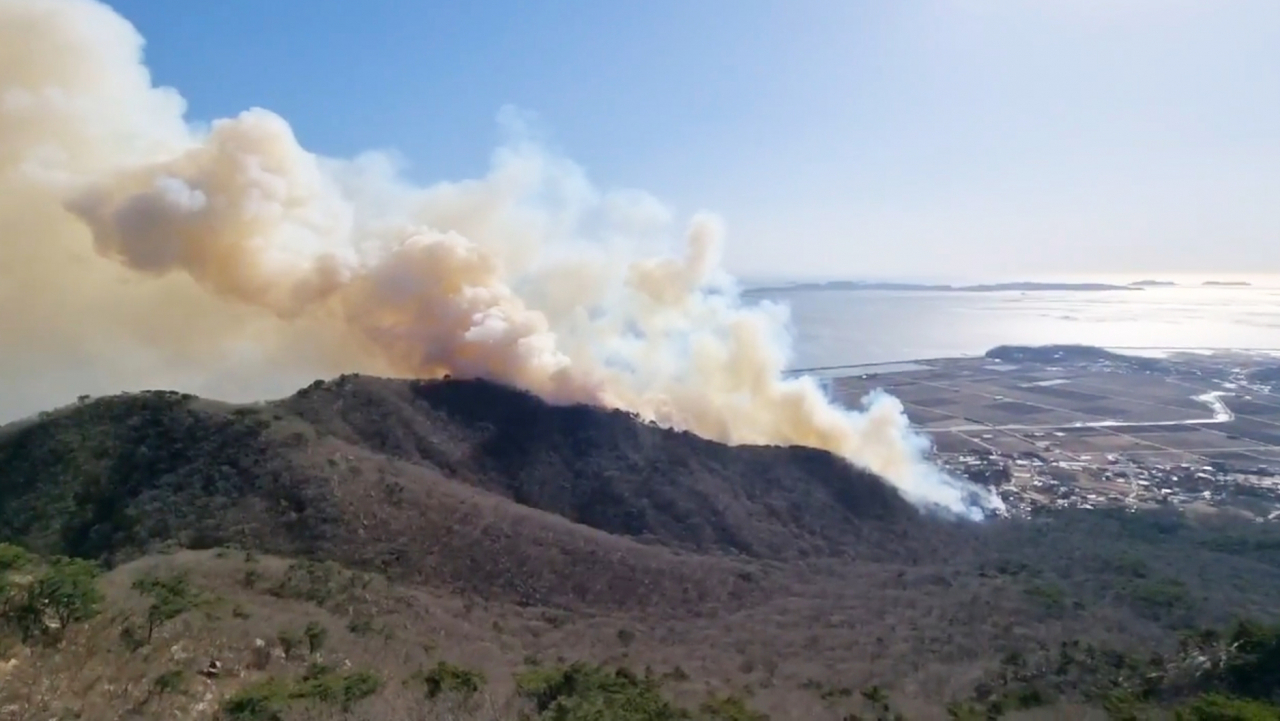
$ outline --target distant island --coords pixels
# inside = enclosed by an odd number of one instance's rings
[[[1201,285],[1211,287],[1247,287],[1251,286],[1251,283],[1244,281],[1205,281]]]
[[[1175,282],[1171,281],[1166,281],[1147,279],[1145,279],[1128,284],[1131,286],[1138,287],[1171,287],[1179,285]]]
[[[802,291],[927,291],[950,292],[991,292],[1014,291],[1032,292],[1045,291],[1134,291],[1144,289],[1136,284],[1124,285],[1097,283],[1068,283],[1018,282],[966,285],[901,283],[897,282],[831,281],[827,282],[813,282],[749,289],[747,293],[791,292]]]
[[[1075,344],[1051,344],[1034,346],[1018,345],[1001,345],[990,349],[984,354],[985,358],[1004,362],[1049,364],[1064,363],[1078,364],[1103,362],[1133,367],[1140,370],[1154,372],[1167,372],[1171,364],[1165,359],[1123,354],[1095,346]]]

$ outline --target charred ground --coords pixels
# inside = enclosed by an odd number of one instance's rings
[[[799,448],[728,447],[639,422],[623,413],[584,407],[555,407],[506,387],[475,381],[412,382],[351,376],[314,384],[286,400],[237,407],[173,393],[140,393],[87,401],[0,431],[0,537],[43,553],[79,556],[121,567],[167,548],[235,547],[310,563],[328,562],[385,579],[389,591],[363,602],[325,613],[377,615],[400,629],[397,643],[416,643],[447,621],[471,629],[440,651],[460,662],[483,657],[491,675],[532,653],[658,667],[679,665],[701,685],[756,695],[755,704],[779,718],[840,718],[854,702],[835,690],[882,684],[914,709],[911,718],[931,718],[945,701],[968,698],[1010,653],[1032,655],[1075,641],[1140,655],[1176,649],[1180,632],[1245,616],[1273,620],[1280,609],[1280,537],[1270,526],[1240,525],[1167,513],[1080,512],[1027,521],[961,525],[920,514],[880,480],[822,452]],[[431,593],[433,609],[458,608],[428,623],[408,600]],[[1058,683],[1054,695],[1083,693],[1073,681]],[[529,618],[558,620],[541,631]]]
[[[729,447],[689,434],[642,423],[625,413],[586,406],[554,407],[531,395],[484,381],[404,382],[351,378],[301,392],[281,405],[318,431],[393,458],[416,464],[512,500],[606,532],[699,551],[728,551],[754,557],[784,559],[856,550],[852,541],[869,528],[899,527],[914,521],[919,514],[881,481],[827,453],[806,448]]]

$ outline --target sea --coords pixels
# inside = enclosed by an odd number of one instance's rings
[[[1241,287],[1206,287],[1199,285],[1111,291],[1023,291],[993,292],[824,290],[769,292],[764,297],[790,307],[793,339],[792,370],[930,358],[976,356],[1000,344],[1083,344],[1136,351],[1239,349],[1280,352],[1280,282]]]

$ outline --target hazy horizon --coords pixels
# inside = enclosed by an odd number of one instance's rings
[[[1094,272],[1090,273],[1038,273],[997,275],[993,274],[934,275],[890,274],[881,275],[863,274],[803,274],[741,275],[738,279],[744,287],[796,282],[869,282],[967,285],[974,284],[1027,282],[1060,283],[1100,283],[1123,285],[1149,280],[1174,283],[1187,287],[1198,287],[1207,282],[1245,282],[1258,289],[1280,288],[1280,274],[1264,273],[1188,273]]]
[[[1208,280],[1280,272],[1280,84],[1280,6],[1273,3],[944,1],[909,3],[731,2],[583,5],[412,6],[387,1],[312,4],[306,11],[239,0],[199,6],[132,0],[0,0],[0,89],[0,295],[5,377],[0,411],[19,415],[80,394],[162,386],[234,398],[270,396],[340,372],[490,378],[557,400],[590,401],[639,412],[713,437],[811,444],[859,455],[878,452],[857,412],[833,406],[819,388],[781,376],[796,354],[797,322],[777,305],[736,302],[731,274],[962,281],[1114,278],[1122,283],[1189,273]],[[900,318],[872,303],[856,342],[901,357],[948,308],[924,304]],[[1092,296],[1091,304],[1134,295],[1228,306],[1270,301],[1252,293],[1135,293]],[[973,347],[981,334],[947,340],[947,347]],[[874,422],[901,424],[890,403]],[[894,429],[887,434],[906,451],[911,438]]]

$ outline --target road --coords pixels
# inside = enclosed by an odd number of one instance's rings
[[[1229,422],[1235,419],[1235,415],[1221,398],[1230,393],[1220,392],[1210,392],[1192,397],[1213,409],[1213,418],[1189,419],[1173,421],[1117,421],[1113,420],[1091,421],[1080,421],[1063,424],[1037,425],[1022,424],[1006,425],[986,425],[980,424],[932,428],[928,430],[938,432],[942,431],[956,432],[992,430],[1009,431],[1048,431],[1066,429],[1096,427],[1101,428],[1166,426],[1216,424]]]

